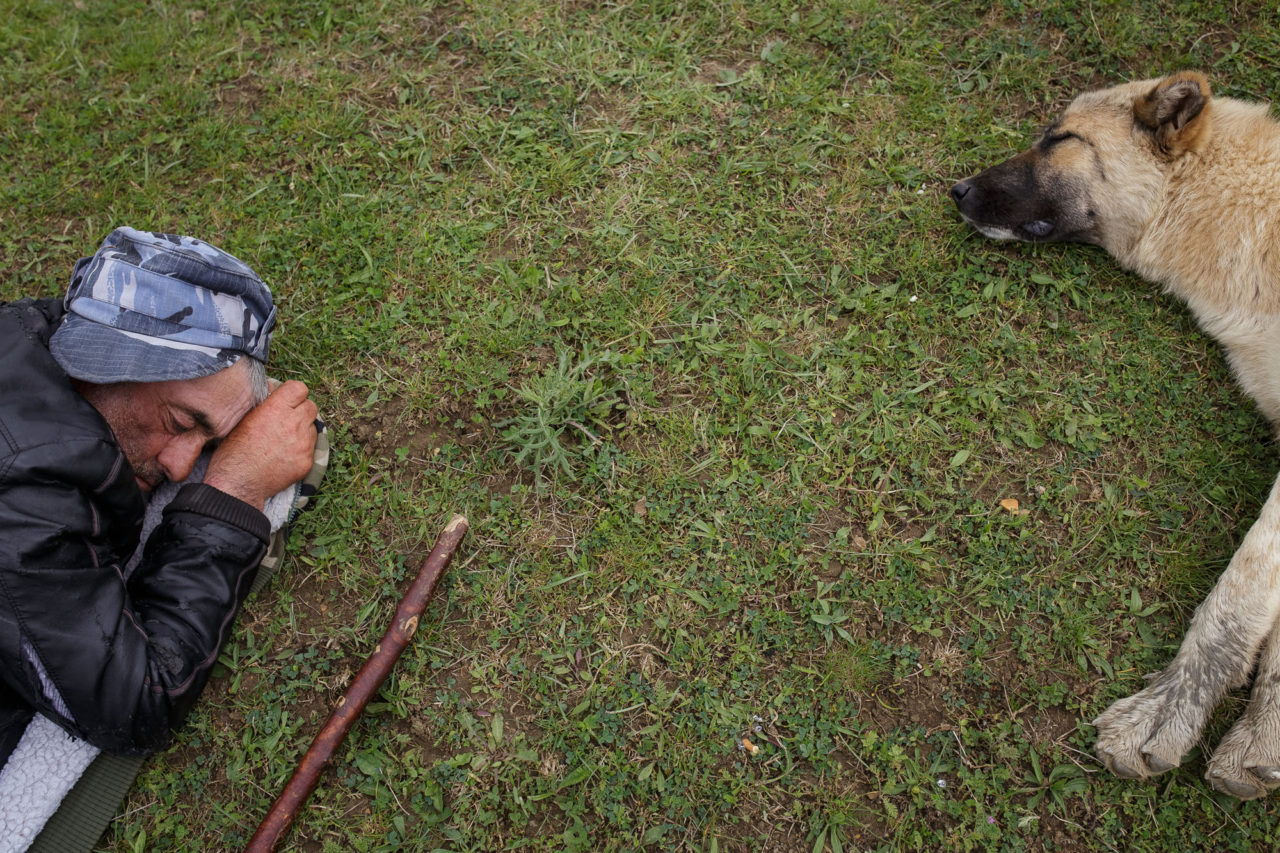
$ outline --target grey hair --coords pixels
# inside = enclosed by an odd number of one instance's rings
[[[241,359],[246,361],[253,400],[255,406],[263,402],[271,394],[265,364],[252,356],[244,355]]]

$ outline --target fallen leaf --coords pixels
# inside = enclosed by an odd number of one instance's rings
[[[1007,498],[1000,501],[1000,506],[1011,513],[1017,513],[1019,508],[1019,503],[1017,499]]]

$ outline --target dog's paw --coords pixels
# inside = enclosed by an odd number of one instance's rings
[[[1177,689],[1176,683],[1157,682],[1137,694],[1116,702],[1092,723],[1098,731],[1095,749],[1097,756],[1112,773],[1123,778],[1140,779],[1160,774],[1177,767],[1184,756],[1194,745],[1202,729],[1207,711],[1188,699],[1190,692]]]
[[[1244,800],[1255,799],[1266,795],[1280,785],[1280,709],[1252,706],[1225,736],[1209,762],[1206,778],[1216,790]]]

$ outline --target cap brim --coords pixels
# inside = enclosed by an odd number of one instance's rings
[[[231,350],[221,350],[142,338],[69,313],[49,341],[50,352],[64,370],[74,378],[97,384],[121,382],[154,382],[197,378],[215,373],[234,364],[242,353]]]

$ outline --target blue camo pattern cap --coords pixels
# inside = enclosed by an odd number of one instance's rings
[[[276,315],[270,290],[248,265],[210,244],[191,237],[140,231],[122,226],[111,233],[93,256],[77,261],[64,302],[67,312],[62,324],[49,341],[51,354],[71,377],[92,383],[151,382],[199,378],[229,367],[245,354],[266,363]]]

